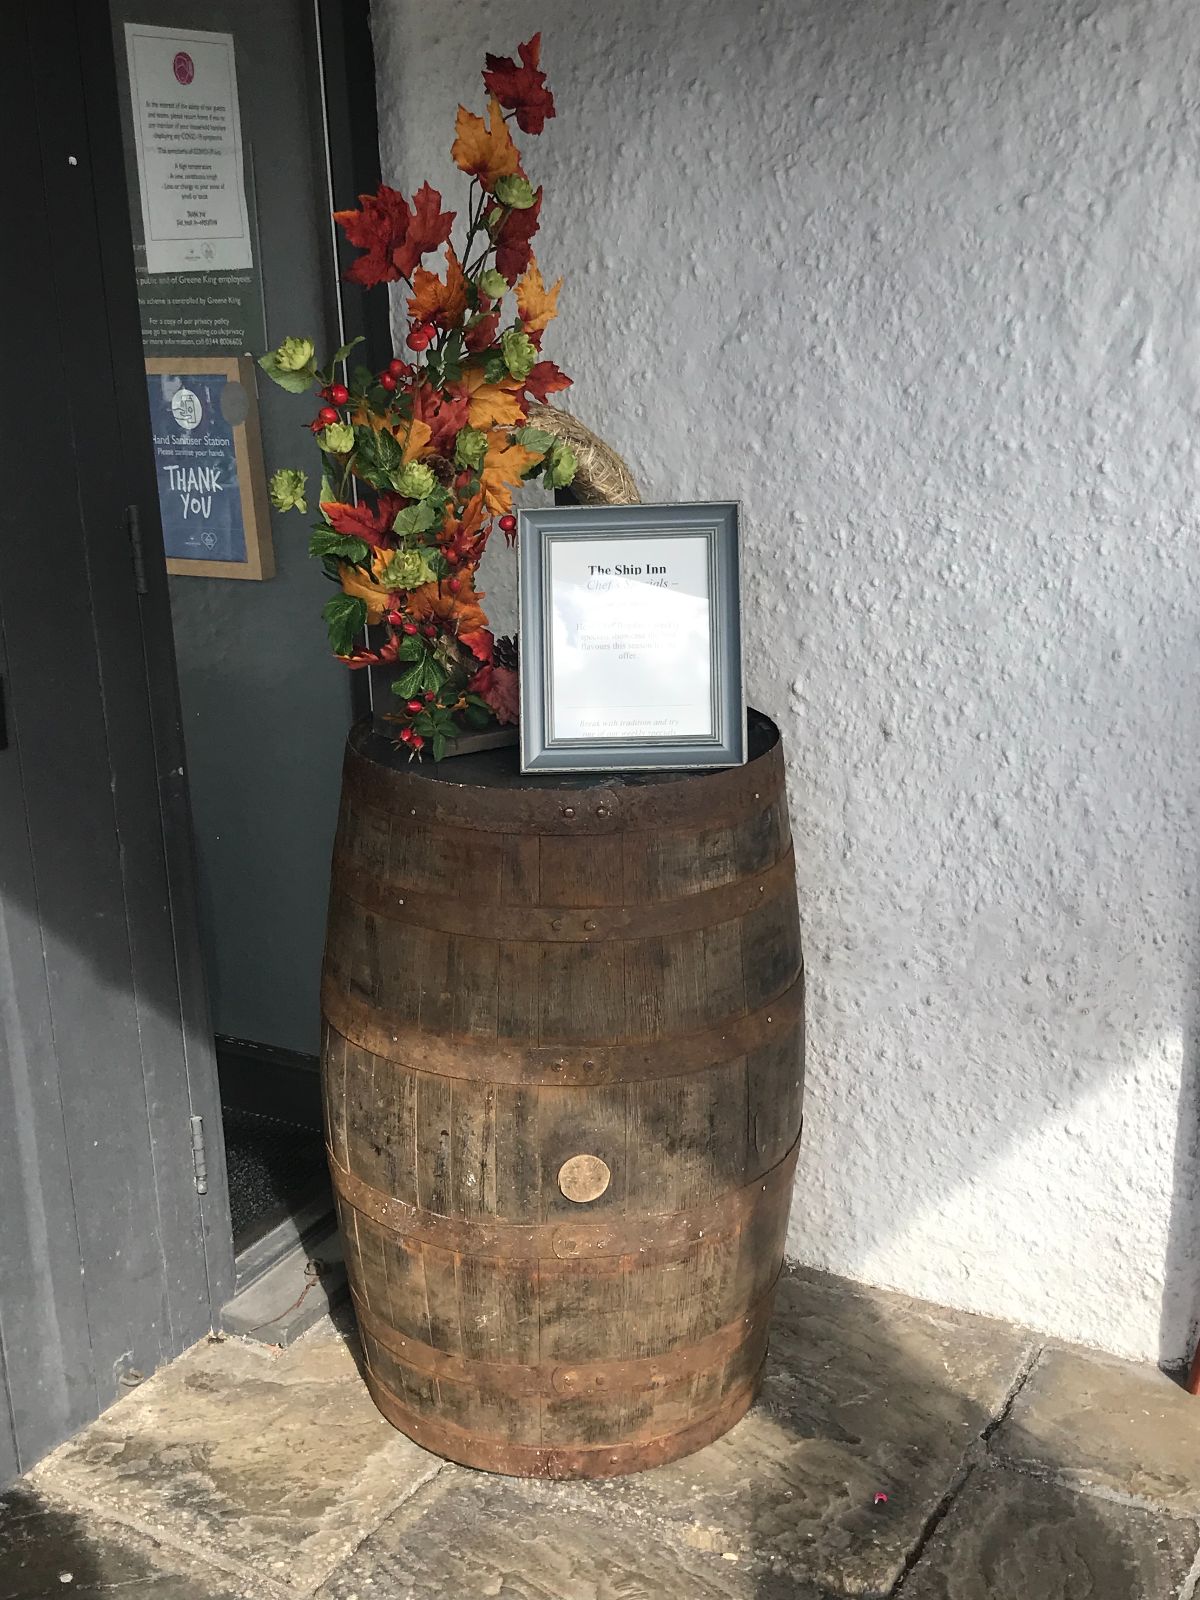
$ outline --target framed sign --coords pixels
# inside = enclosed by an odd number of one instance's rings
[[[745,762],[746,722],[742,687],[737,505],[730,502],[692,505],[568,506],[522,510],[518,515],[521,624],[521,765],[523,771],[585,771],[732,766]]]
[[[256,408],[253,362],[244,357],[147,358],[145,363],[167,571],[171,574],[260,580],[274,576],[268,505]]]

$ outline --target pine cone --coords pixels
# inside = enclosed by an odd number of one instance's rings
[[[519,641],[517,635],[496,638],[493,647],[493,664],[516,671],[519,666]]]

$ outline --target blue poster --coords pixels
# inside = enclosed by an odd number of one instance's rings
[[[187,374],[186,368],[178,373],[147,375],[147,380],[165,550],[167,558],[244,563],[247,557],[234,429],[245,416],[245,394],[241,385],[222,374]]]

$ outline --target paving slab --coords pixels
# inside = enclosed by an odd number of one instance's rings
[[[1182,1594],[1197,1545],[1197,1525],[1007,1470],[986,1468],[973,1473],[900,1589],[900,1600],[1169,1600]]]
[[[89,1517],[82,1517],[27,1490],[19,1489],[0,1496],[0,1600],[99,1600],[114,1594],[133,1600],[242,1600],[245,1591],[232,1585],[225,1576],[153,1540]]]
[[[1074,1348],[1053,1347],[1045,1352],[992,1443],[997,1457],[1023,1469],[1050,1474],[1075,1485],[1103,1489],[1176,1514],[1200,1514],[1200,1402],[1158,1370]]]
[[[839,1600],[782,1574],[766,1573],[710,1542],[688,1544],[673,1526],[653,1517],[622,1519],[614,1517],[592,1485],[510,1479],[449,1467],[398,1510],[337,1571],[319,1593],[318,1600],[598,1600]]]
[[[888,1592],[945,1494],[961,1475],[1037,1347],[1029,1334],[1003,1324],[934,1308],[817,1274],[796,1273],[782,1279],[763,1399],[726,1438],[682,1462],[630,1477],[591,1483],[530,1483],[449,1468],[384,1524],[322,1593],[333,1600],[381,1595],[417,1600],[440,1593],[536,1600],[702,1600],[807,1600]]]
[[[950,1311],[802,1270],[781,1278],[762,1399],[728,1436],[695,1455],[655,1471],[597,1486],[604,1505],[660,1519],[791,1578],[844,1596],[888,1593],[940,1501],[956,1482],[1038,1347],[1033,1335],[1007,1324]]]
[[[328,1323],[283,1352],[233,1338],[203,1342],[134,1392],[35,1469],[33,1484],[57,1500],[101,1512],[203,1556],[242,1580],[247,1574],[293,1593],[310,1593],[379,1521],[441,1465],[382,1420],[365,1390],[351,1349]]]

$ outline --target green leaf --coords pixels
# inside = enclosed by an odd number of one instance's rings
[[[359,364],[352,370],[350,387],[356,392],[364,393],[376,384],[376,376],[369,367]]]
[[[369,546],[361,539],[336,533],[331,527],[314,529],[309,544],[309,555],[313,557],[334,557],[356,564],[360,563],[368,556]]]
[[[393,530],[402,537],[412,537],[425,532],[434,527],[440,520],[440,513],[434,497],[423,500],[412,506],[404,508],[395,516]]]
[[[447,738],[439,732],[433,735],[432,747],[433,759],[436,761],[441,761],[445,755],[447,746]]]
[[[272,351],[259,358],[258,364],[280,387],[291,393],[304,393],[310,389],[316,376],[315,363],[311,362],[302,368],[293,369],[280,365],[278,351]]]
[[[335,654],[344,656],[352,653],[357,636],[365,629],[367,614],[366,603],[360,598],[339,593],[329,600],[322,609],[322,614],[327,626],[330,644]]]
[[[512,437],[530,450],[534,450],[544,455],[548,453],[554,444],[556,436],[544,430],[531,425],[527,425],[515,431]]]
[[[386,428],[378,431],[375,435],[375,462],[380,470],[390,475],[399,472],[403,465],[403,450],[395,436]]]
[[[331,365],[345,361],[348,356],[360,343],[364,342],[364,336],[358,336],[339,347],[331,359]]]
[[[493,719],[490,710],[485,706],[474,703],[468,703],[463,714],[466,721],[470,726],[477,728],[485,727]]]
[[[406,634],[402,638],[398,648],[398,660],[408,662],[423,660],[427,648],[419,636]]]
[[[425,667],[425,662],[417,662],[392,682],[392,692],[397,695],[406,699],[412,698],[420,691]]]
[[[444,668],[431,656],[424,662],[422,689],[438,691],[445,682],[448,675]]]

